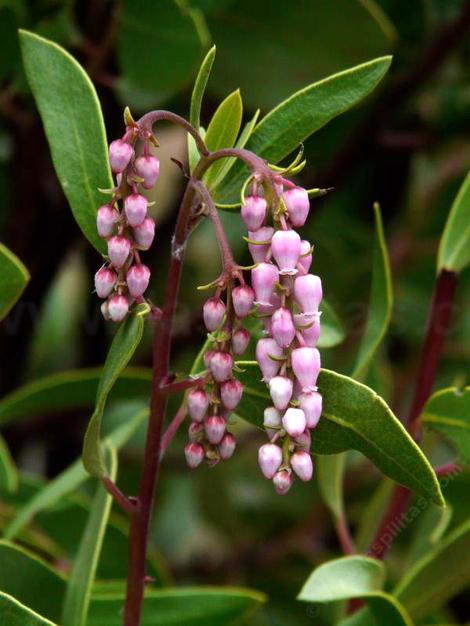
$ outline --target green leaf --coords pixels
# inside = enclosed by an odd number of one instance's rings
[[[440,433],[452,443],[458,453],[459,461],[466,464],[470,463],[470,386],[463,389],[455,387],[448,388],[440,390],[433,394],[426,404],[421,415],[421,420],[425,427],[436,431]]]
[[[394,485],[392,480],[384,479],[370,496],[367,503],[363,508],[356,533],[356,546],[359,552],[365,552],[372,541],[375,535],[381,520],[381,515],[386,508],[393,492]]]
[[[443,505],[444,501],[434,472],[424,455],[382,398],[366,386],[348,377],[322,368],[318,381],[318,386],[323,398],[323,414],[313,436],[312,452],[318,454],[334,454],[350,449],[356,449],[373,461],[384,474],[439,505]],[[238,362],[243,371],[237,376],[244,385],[244,393],[236,412],[242,418],[262,428],[263,410],[271,400],[265,384],[260,381],[261,375],[255,362]]]
[[[196,71],[207,43],[207,36],[200,12],[188,7],[187,3],[173,0],[161,0],[157,2],[149,2],[145,0],[123,0],[120,7],[120,23],[117,53],[124,81],[128,86],[151,92],[154,100],[166,99],[186,85]]]
[[[16,490],[18,483],[18,474],[16,466],[12,458],[7,444],[3,437],[0,434],[0,491],[5,490],[9,492],[13,492]]]
[[[6,626],[56,626],[54,623],[44,618],[19,602],[14,598],[4,593],[0,592],[0,623]]]
[[[366,600],[368,604],[368,609],[375,623],[390,626],[411,626],[412,622],[406,612],[392,596],[381,591],[384,583],[384,568],[381,562],[365,556],[347,556],[324,563],[314,570],[304,585],[298,597],[299,600],[309,602],[328,602],[348,600],[354,598],[361,598]],[[371,624],[370,620],[364,623]]]
[[[87,408],[94,405],[97,389],[103,368],[90,368],[57,373],[50,375],[26,384],[0,400],[0,424],[6,424],[17,420],[30,418],[40,414],[74,409]],[[128,367],[121,375],[114,385],[111,395],[112,399],[131,399],[137,397],[148,396],[150,391],[151,373],[151,368]]]
[[[343,342],[346,336],[346,332],[343,323],[329,303],[325,300],[323,300],[320,306],[321,314],[321,333],[317,344],[319,348],[331,348]]]
[[[340,519],[344,516],[343,495],[343,482],[342,478],[345,465],[346,457],[345,453],[331,455],[317,455],[315,464],[319,490],[322,498],[336,520]]]
[[[30,521],[40,511],[50,507],[66,495],[74,491],[90,477],[83,465],[82,460],[78,459],[65,470],[52,480],[47,483],[42,490],[25,503],[17,512],[15,517],[5,530],[3,535],[7,539],[13,539]],[[124,445],[148,416],[148,409],[142,409],[126,423],[115,429],[109,436],[111,443],[118,449]]]
[[[205,141],[206,145],[210,151],[216,151],[222,148],[229,148],[233,147],[238,136],[240,129],[243,111],[243,106],[240,91],[236,90],[228,96],[219,106],[215,112],[207,129],[205,136]],[[217,178],[225,164],[223,158],[213,164],[204,176],[205,183],[209,189],[213,188],[214,182]]]
[[[429,614],[434,610],[442,606],[451,598],[467,586],[470,582],[470,521],[468,518],[462,525],[457,528],[413,566],[406,573],[393,592],[396,597],[408,610],[413,618],[418,619]]]
[[[463,270],[470,262],[470,171],[466,177],[452,205],[444,230],[440,243],[438,254],[437,265],[438,272],[445,270],[459,272]]]
[[[201,107],[203,98],[207,84],[215,58],[216,52],[216,48],[214,45],[207,54],[202,63],[195,81],[191,97],[189,121],[194,128],[199,130],[201,126],[200,117]],[[199,157],[199,153],[197,149],[196,144],[192,136],[188,134],[187,138],[188,144],[188,156],[190,171],[192,172],[196,164]]]
[[[101,109],[94,87],[82,67],[68,52],[53,42],[27,31],[20,31],[20,41],[26,74],[44,125],[56,172],[76,220],[85,235],[98,251],[105,252],[105,244],[96,231],[96,210],[103,202],[103,197],[97,188],[109,188],[113,186],[108,160],[107,144]]]
[[[231,624],[245,616],[266,601],[265,596],[261,593],[245,589],[226,587],[222,588],[212,587],[194,587],[192,588],[179,588],[147,591],[145,598],[142,620],[142,626],[174,626],[178,625],[191,626],[218,626]],[[122,626],[121,612],[124,597],[120,594],[113,597],[111,594],[93,597],[88,619],[87,626]]]
[[[62,626],[85,626],[91,597],[92,586],[94,582],[99,558],[112,505],[112,497],[104,488],[102,484],[98,483],[86,526],[79,546],[78,555],[69,578],[63,606],[62,621]],[[115,449],[106,441],[104,446],[107,459],[107,472],[110,478],[115,482],[117,471],[117,458]]]
[[[105,362],[97,391],[95,409],[90,421],[85,435],[82,458],[85,467],[90,474],[100,478],[106,476],[106,467],[103,460],[100,442],[102,417],[107,398],[116,381],[129,362],[142,339],[146,310],[145,305],[139,305],[134,313],[128,317],[120,327],[114,338]]]
[[[61,605],[66,586],[65,579],[37,556],[21,547],[5,541],[0,541],[0,590],[14,597],[19,601],[45,617],[55,622],[60,620],[61,610]],[[9,626],[10,622],[3,622],[0,617],[0,624],[4,624]]]
[[[30,278],[29,272],[23,264],[10,250],[0,243],[0,321],[4,318],[15,304],[23,292]]]
[[[391,63],[391,57],[382,57],[339,73],[308,86],[294,94],[279,105],[264,117],[255,129],[248,142],[246,147],[275,165],[293,151],[300,143],[335,117],[349,109],[371,92],[384,76]],[[229,184],[220,187],[215,196],[217,203],[228,204],[239,201],[239,189],[248,175],[248,169],[241,164],[237,164],[232,173]]]
[[[372,284],[370,298],[368,318],[362,339],[352,377],[361,380],[365,377],[368,367],[388,328],[392,314],[393,302],[393,290],[389,258],[384,235],[380,206],[376,203],[374,208],[376,227],[376,237],[374,245],[373,256]]]

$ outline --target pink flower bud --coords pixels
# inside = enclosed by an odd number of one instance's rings
[[[282,417],[280,412],[277,408],[273,407],[267,407],[264,411],[264,419],[263,424],[265,428],[275,429],[279,429],[281,427],[281,423]]]
[[[188,437],[191,442],[194,442],[200,440],[203,432],[204,430],[204,425],[198,422],[191,422],[191,423],[188,429]]]
[[[187,405],[189,414],[192,420],[196,422],[202,422],[207,411],[209,404],[209,397],[207,393],[202,389],[192,389],[187,395]]]
[[[216,352],[215,350],[209,350],[207,351],[206,351],[203,357],[203,358],[206,368],[209,368],[212,358]]]
[[[277,230],[273,236],[271,246],[273,256],[279,266],[280,274],[285,275],[293,275],[297,273],[296,267],[299,259],[301,247],[301,242],[300,237],[296,231],[292,230]]]
[[[276,376],[269,381],[269,387],[270,393],[274,406],[281,411],[286,409],[292,396],[293,390],[293,382],[285,376]]]
[[[295,227],[302,227],[305,223],[309,213],[310,207],[309,199],[307,191],[304,189],[299,187],[295,187],[284,192],[283,197],[288,213],[291,224]]]
[[[306,427],[306,420],[304,412],[300,409],[296,408],[289,408],[285,413],[282,419],[282,423],[284,428],[288,434],[292,437],[299,437],[304,431]]]
[[[248,231],[257,231],[263,224],[266,217],[267,203],[263,197],[255,196],[248,196],[241,208],[241,216],[247,227]]]
[[[200,464],[204,458],[204,450],[203,446],[199,443],[190,443],[186,445],[184,450],[185,454],[186,461],[189,467],[193,469],[200,465]]]
[[[292,468],[299,478],[303,481],[310,481],[312,477],[313,473],[313,465],[311,457],[309,453],[305,451],[296,451],[292,456],[290,460],[290,464]]]
[[[106,321],[110,321],[111,319],[109,315],[109,306],[108,301],[106,301],[102,303],[101,308],[101,312],[103,316],[103,317]]]
[[[290,345],[294,338],[296,332],[291,312],[285,307],[281,307],[274,312],[271,322],[271,332],[275,340],[281,347],[286,348]]]
[[[266,261],[270,248],[270,243],[249,243],[248,246],[250,253],[255,263],[260,263]],[[248,231],[248,237],[251,241],[260,242],[270,242],[274,233],[274,228],[266,226],[254,231]]]
[[[310,274],[296,277],[294,284],[294,295],[301,311],[306,315],[316,313],[318,312],[318,308],[322,298],[322,289],[321,280],[318,276]]]
[[[290,472],[284,470],[276,473],[273,479],[273,483],[275,487],[276,491],[278,495],[285,495],[290,489],[293,483],[293,478]]]
[[[135,161],[134,165],[137,175],[143,179],[142,186],[146,189],[151,189],[155,184],[159,174],[160,164],[158,159],[153,156],[140,156]]]
[[[277,374],[282,363],[278,360],[270,357],[275,357],[279,358],[283,356],[283,350],[273,338],[263,338],[258,340],[256,348],[256,359],[263,375],[263,382],[269,382]]]
[[[239,286],[233,289],[232,293],[232,297],[233,305],[235,313],[238,318],[243,318],[247,316],[250,312],[253,306],[255,295],[254,291],[251,287],[247,285],[242,285],[244,286]]]
[[[316,347],[318,340],[320,336],[320,332],[321,328],[319,319],[317,319],[309,326],[301,329],[303,339],[304,339],[306,346],[311,347]]]
[[[107,298],[113,290],[115,283],[116,285],[117,278],[116,274],[108,268],[103,267],[96,273],[94,279],[96,292],[99,298]]]
[[[300,407],[304,412],[306,418],[307,428],[315,428],[320,418],[322,411],[322,397],[320,393],[316,391],[312,391],[300,394],[298,398]]]
[[[143,295],[147,288],[149,283],[151,273],[149,268],[142,264],[132,266],[127,272],[126,279],[129,292],[135,299]]]
[[[238,405],[241,399],[243,392],[243,386],[237,379],[232,379],[222,384],[220,389],[221,399],[224,407],[230,411],[233,411]]]
[[[153,241],[155,233],[155,221],[151,217],[147,217],[141,224],[137,226],[133,229],[135,241],[139,248],[145,250],[149,249]]]
[[[231,355],[227,353],[223,352],[215,352],[210,360],[209,367],[214,378],[216,382],[224,382],[232,377],[233,360]]]
[[[224,418],[217,415],[206,418],[204,425],[205,431],[208,441],[212,444],[216,444],[220,443],[225,433],[226,429],[226,422]]]
[[[131,244],[129,240],[122,236],[115,236],[108,240],[108,255],[112,264],[119,269],[124,265],[129,255],[131,248]]]
[[[109,205],[104,205],[99,208],[97,214],[97,229],[99,236],[103,238],[107,238],[112,235],[117,221],[119,217],[118,212]]]
[[[247,330],[243,328],[239,328],[233,333],[231,341],[232,349],[234,354],[238,356],[243,354],[248,346],[250,339],[250,334]]]
[[[311,434],[309,429],[308,428],[308,421],[307,423],[307,427],[304,432],[297,437],[295,439],[296,446],[297,446],[305,450],[309,451],[311,446]]]
[[[203,317],[205,325],[208,331],[211,332],[215,331],[220,325],[224,317],[226,309],[225,305],[220,298],[213,297],[206,301],[203,307]]]
[[[282,462],[282,451],[280,447],[274,444],[267,443],[261,446],[258,452],[258,462],[263,475],[268,479],[272,479],[276,473]]]
[[[108,304],[108,313],[111,320],[115,322],[119,322],[123,320],[127,314],[129,309],[129,304],[127,298],[121,295],[115,295],[109,299]]]
[[[234,435],[230,433],[226,433],[223,437],[218,447],[219,452],[222,459],[226,460],[230,458],[233,454],[236,447],[236,439]]]
[[[311,250],[312,248],[310,242],[306,240],[302,240],[301,243],[300,255],[298,264],[299,263],[305,273],[309,273],[308,272],[312,263],[312,254]]]
[[[143,195],[135,193],[126,197],[124,201],[124,208],[127,219],[130,226],[135,227],[141,225],[146,217],[147,211],[148,201]]]
[[[317,378],[320,371],[320,354],[316,348],[306,347],[303,347],[292,350],[291,357],[292,368],[296,377],[299,382],[303,392],[315,391]]]
[[[274,288],[279,279],[279,273],[277,268],[271,263],[261,263],[252,270],[252,284],[256,297],[256,304],[265,305],[270,306]]]
[[[133,147],[127,142],[121,139],[119,139],[112,142],[109,147],[109,159],[111,167],[113,173],[122,173],[129,163],[134,153]]]

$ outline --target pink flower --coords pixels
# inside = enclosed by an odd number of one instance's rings
[[[218,446],[218,448],[221,458],[225,460],[229,459],[233,454],[236,447],[236,439],[234,435],[230,433],[226,433],[223,437],[221,441]]]
[[[119,269],[124,265],[129,255],[131,249],[131,245],[129,240],[122,236],[115,236],[108,240],[108,255],[112,264]]]
[[[312,257],[311,246],[310,242],[306,240],[302,240],[301,243],[299,262],[298,262],[302,269],[304,273],[308,273],[309,270],[312,263]]]
[[[318,351],[316,348],[303,347],[292,350],[291,357],[292,368],[297,379],[298,380],[303,392],[315,391],[317,378],[320,371],[320,356]]]
[[[112,170],[114,174],[123,172],[129,163],[134,153],[133,147],[127,142],[121,139],[119,139],[112,142],[109,147],[109,159]]]
[[[222,384],[220,390],[221,399],[224,407],[230,411],[233,411],[238,405],[241,399],[243,392],[243,386],[236,378],[231,380],[227,381]]]
[[[253,306],[255,295],[254,291],[251,287],[247,285],[242,285],[244,286],[239,286],[233,289],[232,293],[232,297],[233,305],[235,313],[238,318],[243,318],[247,316],[250,312]]]
[[[279,273],[277,268],[271,263],[261,263],[252,270],[252,284],[256,297],[256,304],[265,305],[270,306],[274,288],[279,279]]]
[[[271,244],[272,254],[278,265],[281,275],[293,275],[297,273],[296,267],[299,259],[301,248],[301,242],[300,237],[296,231],[292,230],[277,230],[273,236]]]
[[[108,304],[108,314],[111,320],[115,322],[119,322],[123,320],[127,314],[129,309],[129,304],[127,298],[121,295],[116,295],[109,299]]]
[[[315,428],[320,418],[322,411],[322,397],[320,393],[316,391],[309,391],[309,392],[300,394],[298,398],[300,408],[304,411],[308,428]]]
[[[142,223],[133,229],[135,241],[137,245],[140,249],[147,250],[149,249],[153,241],[155,233],[155,221],[150,217],[146,217]]]
[[[273,483],[275,487],[276,491],[278,495],[285,495],[290,489],[293,483],[293,478],[290,472],[283,470],[275,474],[273,478]]]
[[[284,376],[276,376],[269,381],[270,394],[275,408],[281,411],[286,409],[292,396],[293,390],[293,384],[291,380]]]
[[[211,332],[215,331],[220,325],[224,317],[226,309],[225,305],[220,298],[213,297],[206,301],[203,307],[203,316],[205,325],[208,331]]]
[[[143,179],[142,186],[146,189],[151,189],[155,184],[159,174],[160,166],[159,160],[153,156],[140,156],[135,161],[134,165],[137,175]]]
[[[295,279],[294,288],[294,295],[300,309],[305,315],[314,314],[318,313],[318,308],[322,298],[322,289],[321,280],[317,275],[308,274],[307,275],[299,276]]]
[[[272,479],[282,463],[282,451],[280,447],[274,444],[267,443],[261,446],[258,452],[258,462],[263,475],[268,479]]]
[[[232,349],[233,353],[238,356],[244,353],[249,343],[250,339],[250,334],[245,328],[239,328],[233,332],[231,341]]]
[[[266,217],[267,203],[265,199],[258,196],[248,196],[243,204],[241,208],[241,215],[247,227],[248,231],[256,231],[262,226]]]
[[[216,382],[223,382],[227,380],[232,377],[233,360],[230,354],[223,352],[215,352],[210,360],[209,367],[214,378]]]
[[[149,268],[142,264],[132,266],[127,272],[126,280],[130,295],[136,298],[141,297],[148,287],[151,273]]]
[[[204,425],[205,431],[208,441],[212,444],[216,444],[220,443],[225,433],[226,427],[226,422],[224,418],[220,416],[214,415],[206,418]]]
[[[296,332],[293,320],[292,315],[289,309],[285,307],[281,307],[274,312],[271,322],[271,333],[276,341],[281,347],[286,348],[291,344],[295,336],[295,332]]]
[[[206,391],[202,389],[192,389],[187,396],[187,402],[188,412],[193,421],[202,422],[204,417],[206,414],[209,404],[209,397]]]
[[[97,216],[97,230],[100,237],[104,238],[108,238],[113,234],[115,227],[116,223],[119,218],[119,214],[115,209],[108,205],[104,205],[98,209]]]
[[[306,425],[306,420],[304,412],[300,409],[296,408],[289,408],[285,413],[282,419],[283,426],[288,434],[294,438],[299,436],[305,431]]]
[[[283,356],[283,350],[273,338],[263,338],[258,340],[256,348],[256,359],[263,375],[263,381],[268,382],[276,375],[280,368],[281,363],[278,359]]]
[[[254,231],[248,231],[248,238],[252,241],[259,242],[261,243],[249,243],[248,248],[255,263],[265,262],[267,258],[270,248],[270,244],[274,231],[273,227],[266,226]]]
[[[310,481],[312,477],[313,473],[313,465],[311,457],[309,453],[305,451],[296,451],[292,456],[290,460],[290,464],[292,468],[299,478],[303,481]]]
[[[186,461],[189,467],[193,469],[200,465],[200,464],[204,458],[204,449],[202,445],[198,443],[188,443],[185,447],[185,455]]]
[[[304,189],[299,187],[295,187],[284,192],[283,199],[287,209],[290,221],[294,227],[302,227],[305,223],[309,213],[310,207],[309,199],[307,191]]]
[[[98,297],[103,298],[107,298],[113,290],[117,280],[117,276],[111,269],[103,267],[95,275],[95,287]]]
[[[140,194],[135,193],[126,197],[124,201],[124,208],[127,219],[130,226],[135,227],[141,225],[146,217],[148,202],[146,198]]]

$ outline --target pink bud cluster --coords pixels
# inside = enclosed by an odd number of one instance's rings
[[[116,175],[117,185],[113,191],[110,202],[100,207],[97,213],[97,229],[99,236],[107,240],[108,262],[95,274],[95,289],[98,296],[106,301],[101,306],[104,317],[115,322],[120,322],[125,318],[133,302],[143,302],[150,278],[150,269],[141,263],[139,251],[149,249],[153,241],[155,232],[155,222],[148,214],[148,202],[146,197],[139,192],[139,186],[145,189],[151,189],[157,180],[159,172],[159,160],[149,154],[148,139],[144,145],[144,155],[136,157],[134,147],[137,138],[135,128],[129,128],[123,138],[112,141],[109,147],[109,159],[112,172]]]
[[[309,273],[312,260],[312,248],[310,243],[302,239],[295,229],[303,226],[309,214],[309,198],[306,190],[295,186],[285,179],[280,179],[276,189],[280,197],[278,206],[272,209],[273,227],[268,224],[268,203],[263,192],[259,196],[255,181],[252,195],[246,198],[241,211],[242,217],[248,229],[249,249],[256,265],[252,270],[252,285],[258,314],[263,320],[266,335],[257,342],[256,357],[273,404],[264,411],[264,425],[270,440],[259,449],[259,465],[264,476],[273,481],[276,491],[281,495],[288,492],[296,475],[303,481],[311,480],[313,468],[310,452],[311,431],[318,423],[322,410],[322,398],[315,385],[320,371],[320,354],[316,347],[320,332],[319,306],[322,298],[322,285],[319,277]]]
[[[253,310],[254,292],[251,287],[245,285],[240,274],[236,272],[240,284],[234,287],[232,277],[219,288],[215,296],[208,299],[203,306],[203,317],[206,328],[211,334],[212,341],[209,349],[204,353],[204,361],[207,369],[204,387],[191,390],[187,395],[187,408],[191,421],[188,432],[189,442],[185,448],[186,461],[191,468],[195,468],[205,459],[210,467],[231,457],[236,447],[236,437],[227,430],[229,417],[237,407],[242,397],[244,387],[234,375],[234,358],[243,354],[250,340],[250,334],[243,326],[243,319]],[[226,303],[221,299],[222,291],[226,291]]]

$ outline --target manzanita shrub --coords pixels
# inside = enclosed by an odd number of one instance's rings
[[[200,123],[201,104],[215,55],[213,48],[204,59],[194,87],[188,120],[167,110],[154,110],[136,120],[126,107],[121,135],[106,143],[101,111],[92,84],[79,64],[56,44],[24,30],[20,36],[26,74],[43,121],[57,174],[78,224],[99,255],[93,285],[105,320],[117,328],[99,379],[94,410],[85,435],[82,458],[41,489],[28,495],[6,527],[0,547],[0,623],[5,626],[224,625],[242,619],[265,599],[262,594],[241,588],[167,587],[149,560],[148,547],[156,486],[165,451],[179,429],[187,429],[187,443],[181,450],[190,471],[205,464],[217,473],[220,463],[230,463],[240,445],[231,425],[239,418],[265,431],[265,441],[251,459],[279,496],[279,509],[302,482],[318,477],[320,492],[331,512],[344,557],[320,564],[306,581],[297,599],[310,603],[313,624],[317,605],[333,604],[331,623],[343,626],[400,626],[418,624],[470,581],[465,565],[448,570],[446,559],[470,549],[469,519],[442,539],[438,537],[392,589],[385,581],[384,560],[415,494],[423,505],[445,506],[439,479],[462,471],[468,456],[468,389],[445,389],[431,394],[451,311],[450,307],[459,272],[469,263],[470,180],[468,176],[452,207],[439,250],[436,285],[417,379],[409,383],[415,394],[409,415],[402,425],[383,399],[362,382],[390,323],[393,296],[390,269],[379,205],[374,206],[376,229],[369,317],[351,377],[321,367],[322,346],[332,346],[339,331],[335,315],[322,298],[329,287],[315,271],[315,243],[301,235],[313,203],[331,189],[304,189],[294,181],[305,165],[301,142],[336,116],[355,105],[375,88],[389,68],[390,57],[378,58],[310,85],[279,105],[258,122],[256,116],[239,135],[241,115],[230,97],[218,108],[205,132]],[[186,249],[194,230],[205,221],[211,222],[221,257],[210,284],[193,286],[208,293],[201,311],[208,336],[190,372],[174,372],[171,361],[172,333]],[[31,519],[56,505],[90,476],[96,477],[96,490],[73,567],[66,577],[28,549]],[[163,122],[180,126],[188,136],[188,162],[177,162],[186,185],[170,242],[163,241],[146,193],[160,187],[159,126]],[[353,538],[343,505],[341,488],[347,451],[358,451],[373,462],[389,481],[371,504],[369,546]],[[96,580],[102,545],[113,501],[128,519],[128,555],[127,582],[104,583]],[[125,494],[117,477],[118,451],[146,420],[147,434],[138,487],[132,495]],[[133,397],[133,388],[146,389],[151,377],[150,407],[131,415],[104,437],[101,432],[103,413],[111,390]],[[27,270],[3,246],[0,250],[3,275],[0,311],[4,317],[27,282]],[[457,444],[461,456],[434,469],[420,447],[422,428],[427,425]],[[220,211],[239,211],[252,264],[243,267],[234,256]],[[152,373],[127,369],[147,327],[154,333]],[[28,388],[2,402],[2,415],[24,414],[34,389]],[[145,257],[153,245],[170,247],[169,267],[150,267]],[[156,275],[166,285],[163,302],[152,302],[147,291]],[[42,381],[44,407],[54,404],[54,386]],[[11,482],[14,474],[6,450],[0,467]],[[168,399],[184,395],[177,411]],[[297,149],[297,154],[288,165],[279,165]],[[80,406],[80,398],[70,397],[70,406]],[[92,391],[97,378],[91,377],[87,385]]]

